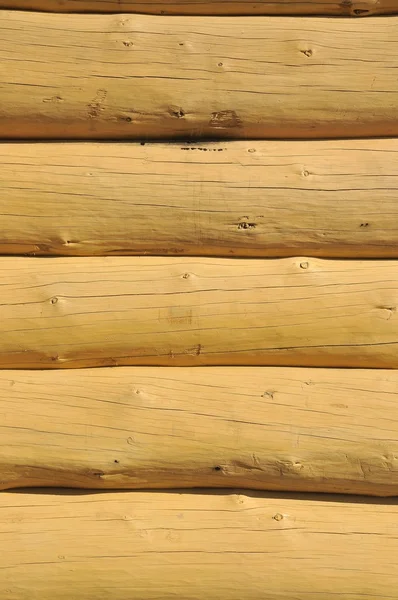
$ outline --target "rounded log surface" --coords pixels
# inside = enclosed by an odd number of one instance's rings
[[[96,488],[103,489],[230,487],[291,491],[336,492],[382,496],[398,495],[398,442],[396,438],[398,415],[398,375],[397,371],[272,368],[200,368],[129,367],[114,369],[84,369],[68,371],[0,371],[0,489],[32,486]]]
[[[156,258],[151,257],[23,258],[6,257],[0,260],[0,368],[44,368],[137,365],[192,366],[204,365],[293,366],[398,368],[398,261],[346,261],[309,258],[263,259]]]
[[[324,138],[398,136],[398,80],[396,76],[398,49],[398,17],[361,19],[301,18],[299,24],[296,17],[196,17],[192,28],[192,18],[142,15],[80,15],[3,11],[1,15],[0,51],[1,55],[0,138],[112,138],[151,139],[170,138]]]
[[[329,257],[367,258],[398,257],[397,139],[374,140],[230,142],[190,144],[138,143],[0,143],[0,211],[1,215],[0,252],[6,254],[55,255],[102,255],[133,254],[235,256],[260,257],[306,255]]]
[[[328,0],[324,1],[316,0],[256,0],[145,0],[0,0],[0,7],[7,9],[52,11],[57,12],[74,12],[117,13],[126,12],[168,15],[284,15],[348,15],[357,17],[398,12],[398,5],[397,0]]]
[[[398,599],[398,573],[396,567],[398,548],[398,507],[395,501],[367,502],[363,500],[347,501],[347,497],[281,496],[250,493],[213,494],[205,492],[194,494],[142,492],[50,494],[3,492],[0,496],[0,528],[7,547],[0,555],[0,595],[5,600],[25,600],[33,596],[41,600],[72,600],[168,600],[183,599],[236,600],[307,600],[314,597],[330,600]]]

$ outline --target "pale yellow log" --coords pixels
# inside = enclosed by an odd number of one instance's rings
[[[115,489],[157,488],[238,487],[252,489],[343,493],[388,496],[398,495],[398,375],[397,371],[324,369],[207,367],[199,368],[126,367],[115,369],[85,369],[66,371],[0,371],[0,489],[33,486]]]
[[[396,139],[377,140],[232,142],[192,145],[183,144],[91,143],[50,144],[44,143],[0,144],[0,253],[49,255],[132,254],[157,254],[239,256],[285,256],[303,254],[330,257],[398,257],[398,164],[397,159],[398,143]]]
[[[366,16],[376,14],[396,13],[398,9],[397,0],[327,0],[323,2],[319,0],[256,0],[157,0],[153,1],[139,0],[0,0],[0,7],[25,10],[37,10],[61,12],[109,12],[113,13],[128,12],[134,12],[152,14],[179,15],[183,14],[202,15],[279,15],[283,14],[292,15],[339,15]]]
[[[87,15],[2,11],[0,15],[0,137],[15,138],[204,138],[293,138],[398,136],[398,17],[364,19],[358,20],[302,17],[298,22],[296,17],[196,17],[178,17],[135,15]]]
[[[189,494],[154,492],[44,494],[5,492],[0,495],[0,525],[2,545],[0,556],[0,595],[3,600],[25,600],[33,597],[38,600],[161,600],[196,600],[204,598],[211,600],[306,600],[313,598],[351,600],[398,599],[398,572],[396,566],[398,551],[398,507],[393,500],[375,503],[356,499],[351,503],[344,497],[295,496],[286,498],[271,494],[267,497],[258,493],[244,494],[237,491],[231,494],[209,493]]]
[[[195,366],[200,365],[265,365],[357,367],[398,367],[398,261],[345,261],[308,258],[262,259],[157,258],[152,257],[22,258],[6,257],[0,260],[0,368],[44,368],[131,365]]]

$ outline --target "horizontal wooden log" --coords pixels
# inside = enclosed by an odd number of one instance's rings
[[[0,368],[43,368],[136,365],[192,366],[203,365],[243,365],[398,368],[398,261],[346,261],[299,258],[258,260],[238,259],[209,259],[133,257],[43,258],[39,259],[6,257],[0,260]]]
[[[390,496],[398,495],[398,442],[397,438],[398,406],[398,375],[397,371],[273,368],[205,368],[129,367],[116,369],[86,369],[67,371],[0,371],[0,489],[35,486],[113,489],[232,487],[268,490],[325,492]]]
[[[366,258],[398,257],[398,190],[397,139],[379,140],[230,142],[190,145],[185,144],[89,143],[41,143],[0,144],[0,216],[0,254],[71,255],[162,254],[265,257],[301,255]]]
[[[272,17],[197,17],[193,28],[191,16],[177,17],[134,15],[79,15],[4,11],[0,13],[2,61],[1,65],[0,138],[189,138],[320,138],[398,136],[398,80],[396,76],[398,49],[398,18],[361,20],[316,18]]]
[[[145,0],[0,0],[0,8],[7,9],[32,10],[39,10],[51,12],[76,12],[117,13],[128,12],[148,14],[184,15],[336,15],[365,16],[398,12],[398,0],[327,0],[323,2],[316,0],[257,0],[254,4],[252,0],[159,0],[152,1]]]
[[[348,502],[346,498],[327,497],[327,502],[313,496],[283,498],[272,494],[267,497],[258,493],[246,495],[237,491],[227,495],[216,493],[185,494],[152,492],[49,494],[3,492],[0,496],[0,526],[6,550],[0,553],[0,595],[5,600],[24,600],[33,597],[43,600],[79,598],[83,600],[163,600],[207,598],[211,600],[259,600],[307,600],[313,598],[352,600],[398,599],[398,573],[396,567],[398,548],[398,506],[394,500],[375,503],[363,501]]]

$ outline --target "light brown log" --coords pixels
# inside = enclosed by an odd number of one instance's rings
[[[159,254],[267,257],[271,256],[312,255],[330,257],[398,257],[398,165],[397,161],[398,143],[396,139],[377,140],[230,142],[191,145],[179,144],[45,143],[0,144],[0,219],[0,253],[47,255]]]
[[[270,17],[196,17],[194,27],[191,17],[177,17],[134,15],[79,15],[2,11],[0,15],[0,138],[146,138],[321,138],[398,136],[398,80],[395,73],[398,63],[398,17],[355,20],[322,18]]]
[[[327,0],[323,2],[319,0],[260,0],[255,1],[249,0],[157,0],[153,1],[145,0],[0,0],[0,8],[11,9],[52,11],[57,12],[88,12],[107,13],[136,12],[145,14],[186,15],[275,15],[339,15],[366,16],[380,14],[396,13],[398,9],[397,0]]]
[[[166,600],[183,599],[236,600],[307,600],[313,598],[351,600],[398,599],[398,573],[396,567],[398,548],[398,506],[394,500],[373,503],[362,500],[350,502],[344,497],[328,497],[326,501],[313,496],[283,498],[276,495],[232,493],[227,495],[206,493],[192,494],[141,492],[81,494],[38,494],[4,492],[0,496],[0,527],[4,550],[0,555],[0,595],[5,600],[25,600],[33,597],[39,600],[72,600]]]
[[[230,487],[269,490],[323,492],[391,496],[398,495],[398,375],[397,371],[275,368],[205,368],[129,367],[116,369],[84,369],[68,371],[0,371],[0,489],[34,486],[93,488],[106,489]]]
[[[398,261],[346,261],[299,258],[258,260],[234,259],[123,257],[57,258],[9,258],[0,259],[0,368],[44,368],[131,365],[195,366],[200,365],[263,365],[398,368]]]

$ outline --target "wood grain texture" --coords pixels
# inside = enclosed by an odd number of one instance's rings
[[[128,367],[115,369],[78,369],[70,371],[0,371],[0,489],[35,486],[116,489],[231,487],[268,490],[323,492],[391,496],[398,495],[398,375],[397,371],[275,368],[207,368]]]
[[[398,507],[395,501],[366,502],[362,499],[350,502],[344,497],[329,497],[327,501],[313,496],[294,496],[285,498],[272,494],[265,496],[258,493],[244,494],[238,491],[230,494],[210,493],[193,494],[142,492],[51,494],[4,492],[0,495],[0,527],[7,550],[0,554],[0,593],[3,600],[25,600],[33,595],[40,600],[69,600],[76,597],[83,600],[172,600],[176,598],[220,600],[227,598],[231,600],[307,600],[311,598],[353,600],[398,599],[398,575],[396,567],[398,548]]]
[[[59,255],[90,255],[145,254],[267,257],[301,255],[360,258],[398,257],[397,139],[374,140],[231,142],[191,144],[87,143],[0,143],[0,219],[0,254]]]
[[[0,368],[44,368],[137,365],[191,366],[204,365],[245,365],[398,368],[398,263],[394,261],[344,261],[307,258],[270,259],[266,260],[129,257],[55,258],[9,258],[0,259]]]
[[[128,12],[148,14],[184,15],[335,15],[366,16],[380,14],[396,13],[398,9],[397,0],[328,0],[324,1],[316,0],[258,0],[254,2],[250,0],[158,0],[151,1],[146,0],[0,0],[0,9],[39,10],[53,12],[74,12],[117,13]]]
[[[191,16],[177,17],[138,15],[80,15],[3,11],[0,15],[0,138],[157,138],[322,138],[398,136],[398,80],[396,76],[398,49],[398,17],[355,20],[303,17],[298,24],[296,17],[197,17],[193,28]]]

